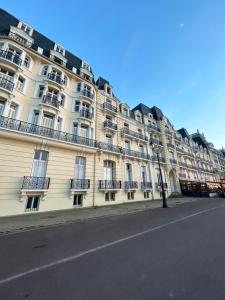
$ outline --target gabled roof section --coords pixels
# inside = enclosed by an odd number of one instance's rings
[[[198,132],[191,135],[191,136],[194,141],[195,142],[205,148],[208,148],[208,143],[204,136],[200,133]]]
[[[31,48],[35,50],[39,47],[43,49],[43,55],[49,58],[50,54],[50,50],[53,50],[56,43],[46,37],[34,29],[32,36],[33,40],[34,38],[34,43]],[[10,30],[10,25],[15,26],[15,28],[18,24],[20,20],[11,15],[7,12],[0,8],[0,35],[2,34],[7,36]],[[65,53],[65,58],[67,59],[67,63],[66,67],[70,70],[74,69],[73,68],[73,67],[77,69],[79,75],[79,71],[82,65],[82,59],[79,58],[70,52],[66,50]]]
[[[182,128],[176,131],[179,133],[180,133],[183,138],[187,138],[190,139],[190,136],[188,132],[185,128]]]
[[[104,90],[105,83],[106,84],[110,85],[110,84],[107,80],[102,77],[99,77],[96,82],[96,84],[99,90]]]
[[[144,115],[148,115],[148,113],[151,113],[153,115],[154,119],[158,120],[162,120],[163,116],[163,113],[162,112],[158,107],[154,106],[151,108],[142,103],[139,104],[131,110],[133,111],[138,110]]]

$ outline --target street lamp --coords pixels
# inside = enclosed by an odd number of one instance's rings
[[[152,150],[156,153],[159,169],[161,182],[162,198],[163,202],[163,208],[168,208],[166,197],[166,193],[165,192],[163,179],[161,167],[159,155],[160,151],[161,153],[161,148],[158,146],[152,143],[150,145],[152,146]]]

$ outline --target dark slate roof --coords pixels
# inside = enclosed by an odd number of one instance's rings
[[[35,30],[33,30],[33,33],[32,38],[34,39],[34,43],[32,47],[35,51],[39,47],[43,49],[43,55],[47,57],[49,57],[51,48],[53,51],[55,43],[56,42],[54,42]],[[8,35],[8,34],[10,30],[10,25],[15,26],[15,27],[18,25],[19,21],[18,19],[11,15],[7,12],[0,8],[0,34]],[[66,67],[71,71],[74,66],[78,71],[78,75],[80,69],[82,65],[82,60],[70,52],[66,50],[65,53],[65,58],[66,58],[68,62]]]
[[[191,135],[193,140],[195,140],[193,141],[205,148],[208,148],[208,143],[204,137],[203,135],[198,132],[196,133],[195,133]]]
[[[96,86],[97,85],[99,90],[104,90],[104,85],[106,84],[110,85],[110,83],[105,79],[101,77],[99,77],[96,82]]]
[[[188,132],[185,128],[182,128],[176,131],[179,133],[180,133],[183,138],[187,138],[190,139],[190,136]]]
[[[162,112],[158,107],[154,106],[151,108],[142,103],[139,104],[131,110],[134,111],[138,110],[144,115],[148,115],[146,114],[151,113],[153,115],[154,119],[159,120],[161,120],[163,118],[163,114]]]

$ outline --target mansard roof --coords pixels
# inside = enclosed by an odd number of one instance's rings
[[[51,56],[50,55],[50,50],[53,50],[56,43],[40,33],[34,29],[33,32],[32,37],[34,40],[34,42],[31,48],[37,51],[38,47],[42,48],[43,50],[43,55],[47,57]],[[20,20],[10,14],[4,10],[0,8],[0,35],[8,35],[10,31],[10,26],[14,26],[17,27],[20,21]],[[70,70],[74,69],[73,68],[73,67],[77,69],[79,75],[79,71],[82,66],[82,59],[79,58],[70,52],[66,50],[65,51],[65,57],[67,61],[66,67]]]

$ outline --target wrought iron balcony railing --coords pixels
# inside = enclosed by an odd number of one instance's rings
[[[152,189],[152,182],[141,182],[141,189],[144,190],[148,189]]]
[[[148,124],[147,127],[149,130],[153,130],[159,132],[161,131],[160,128],[152,124]]]
[[[90,188],[90,180],[88,179],[71,179],[71,189],[76,190],[86,190]]]
[[[32,45],[33,44],[26,39],[22,37],[15,33],[11,32],[9,33],[9,37],[30,48]]]
[[[117,124],[116,124],[109,120],[105,120],[103,124],[104,126],[104,128],[109,128],[110,129],[117,130]]]
[[[129,156],[131,156],[144,159],[149,160],[150,158],[151,157],[147,154],[143,152],[140,152],[125,148],[123,148],[122,151],[123,154]]]
[[[154,144],[158,145],[163,146],[163,143],[159,140],[154,138],[150,138],[150,144]]]
[[[48,177],[40,177],[24,176],[22,187],[23,190],[47,190],[49,188],[50,182],[50,178]]]
[[[121,129],[121,134],[125,134],[136,138],[139,139],[141,139],[147,141],[148,139],[144,134],[137,132],[135,132],[131,130],[128,128],[125,127]]]
[[[48,79],[57,83],[61,85],[65,85],[65,81],[61,76],[54,73],[48,73],[47,77]]]
[[[12,92],[14,87],[14,83],[6,78],[0,75],[0,88],[2,88],[9,91],[10,92]]]
[[[154,162],[158,162],[158,159],[156,155],[153,155],[151,158],[152,161]],[[160,156],[159,159],[160,162],[165,163],[165,158]]]
[[[170,160],[171,165],[172,164],[177,164],[177,160],[172,158]]]
[[[106,102],[104,103],[103,104],[103,108],[111,111],[117,113],[118,109],[117,111],[117,107],[116,107],[111,104],[107,102]]]
[[[94,94],[88,90],[87,89],[83,89],[82,91],[81,89],[81,93],[80,91],[81,95],[93,100],[94,98]]]
[[[80,117],[85,118],[90,120],[93,119],[93,115],[90,111],[85,109],[81,109],[80,112]]]
[[[22,62],[22,60],[18,54],[15,54],[10,51],[0,50],[0,57],[5,59],[9,61],[14,63],[15,64],[19,66],[21,66]]]
[[[138,183],[135,181],[125,181],[124,184],[124,188],[127,189],[137,189],[138,187]]]
[[[176,151],[182,153],[184,153],[184,150],[179,147],[176,147]]]
[[[162,190],[162,186],[161,183],[155,183],[155,186],[157,190]],[[168,185],[165,181],[163,184],[164,189],[168,189]]]
[[[75,135],[45,127],[36,125],[34,124],[21,121],[0,116],[0,127],[7,129],[14,130],[18,132],[20,132],[32,134],[43,137],[59,140],[65,142],[92,147],[96,147],[96,140],[91,139],[84,137]]]
[[[59,101],[57,96],[55,95],[45,94],[47,95],[44,95],[42,99],[42,103],[47,104],[56,108],[59,108],[60,104],[60,101]]]
[[[121,181],[115,180],[99,180],[99,189],[104,190],[117,190],[122,188],[122,184]]]
[[[97,146],[98,148],[103,150],[117,153],[122,154],[122,148],[118,146],[108,143],[101,142],[97,142]]]
[[[188,176],[184,173],[179,173],[178,176],[179,174],[179,178],[186,178]]]

